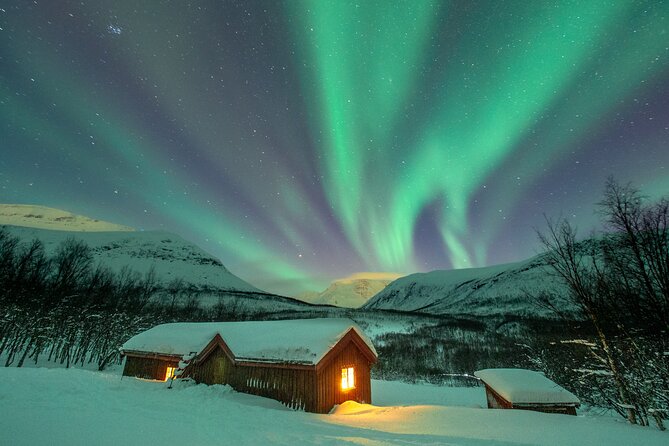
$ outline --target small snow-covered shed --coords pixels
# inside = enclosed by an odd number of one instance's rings
[[[276,399],[290,407],[311,412],[326,413],[335,405],[348,400],[371,404],[371,366],[377,359],[377,354],[370,340],[355,323],[347,319],[305,319],[297,320],[208,323],[176,323],[160,325],[137,335],[124,344],[121,351],[127,357],[123,375],[166,380],[175,372],[180,377],[189,377],[200,383],[213,384],[227,384],[239,391]]]
[[[531,410],[548,413],[560,413],[572,415],[576,415],[576,410],[580,405],[579,399],[573,394],[538,372],[524,369],[485,369],[473,373],[485,384],[488,408],[519,409]]]

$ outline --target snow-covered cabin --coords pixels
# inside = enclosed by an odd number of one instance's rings
[[[522,369],[485,369],[474,373],[485,385],[488,408],[521,409],[552,413],[559,413],[576,415],[576,410],[580,405],[579,399],[573,394],[538,372]]]
[[[123,375],[165,380],[175,375],[192,378],[197,382],[209,384],[229,384],[236,390],[275,399],[290,407],[311,412],[328,413],[334,405],[350,400],[371,404],[371,388],[370,367],[377,359],[377,354],[370,340],[355,323],[347,319],[305,319],[297,320],[208,323],[176,323],[159,325],[135,336],[123,345],[121,352],[126,358]]]

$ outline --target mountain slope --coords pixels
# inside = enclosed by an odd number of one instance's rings
[[[169,291],[168,295],[159,292],[157,298],[173,299],[169,293],[186,298],[195,296],[201,308],[218,308],[229,316],[268,314],[280,312],[307,312],[323,310],[295,299],[264,292],[231,273],[220,261],[197,246],[174,234],[162,231],[136,231],[126,226],[96,220],[57,209],[38,206],[0,204],[0,229],[5,229],[25,243],[35,239],[41,240],[48,255],[52,255],[62,242],[71,238],[83,241],[90,247],[94,262],[105,266],[118,273],[124,267],[143,274],[153,269],[157,285]]]
[[[489,267],[419,273],[403,277],[393,282],[364,305],[364,309],[380,309],[418,312],[437,315],[470,315],[481,316],[504,315],[554,317],[553,312],[539,305],[534,297],[546,292],[562,294],[566,293],[566,288],[557,278],[553,276],[540,255],[525,261]]]
[[[129,227],[74,214],[63,210],[41,206],[32,205],[10,204],[0,204],[0,225],[10,225],[35,228],[57,230],[85,232],[118,231],[134,231],[134,229]]]
[[[91,249],[94,260],[116,271],[126,267],[143,274],[153,269],[159,284],[165,286],[176,280],[182,280],[185,287],[201,290],[222,290],[257,293],[262,291],[229,272],[221,262],[197,246],[174,234],[162,231],[135,231],[130,227],[97,220],[58,209],[41,206],[13,204],[0,204],[0,226],[4,226],[13,235],[24,241],[38,239],[42,241],[47,253],[52,254],[63,241],[72,238],[85,242]]]
[[[83,241],[90,247],[95,260],[115,271],[125,267],[144,274],[153,268],[159,284],[165,286],[176,279],[182,279],[185,286],[193,287],[202,290],[211,289],[250,292],[263,292],[228,271],[219,260],[213,257],[195,245],[186,241],[177,235],[161,231],[103,232],[84,232],[60,230],[56,231],[43,229],[5,226],[11,234],[25,241],[37,238],[43,242],[47,253],[53,253],[61,242],[71,237]]]
[[[401,276],[401,274],[393,273],[356,273],[345,278],[333,281],[327,289],[319,293],[309,292],[298,296],[299,299],[316,304],[334,305],[339,307],[358,308],[365,304],[368,300],[382,290],[395,279]]]

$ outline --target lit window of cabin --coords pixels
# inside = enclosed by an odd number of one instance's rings
[[[342,368],[342,380],[341,382],[342,390],[346,390],[351,389],[355,387],[354,367]]]
[[[168,366],[166,369],[165,381],[166,381],[173,377],[176,369],[176,367],[172,367]]]

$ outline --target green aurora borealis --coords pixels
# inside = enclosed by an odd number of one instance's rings
[[[264,290],[287,294],[323,287],[328,281],[358,271],[418,271],[479,266],[525,259],[538,251],[534,229],[543,226],[543,214],[568,216],[585,232],[595,221],[593,210],[607,176],[633,182],[651,197],[669,192],[669,1],[507,1],[454,2],[323,1],[276,2],[146,2],[10,2],[0,10],[0,149],[0,202],[43,204],[140,228],[174,231],[215,255],[236,274]]]

